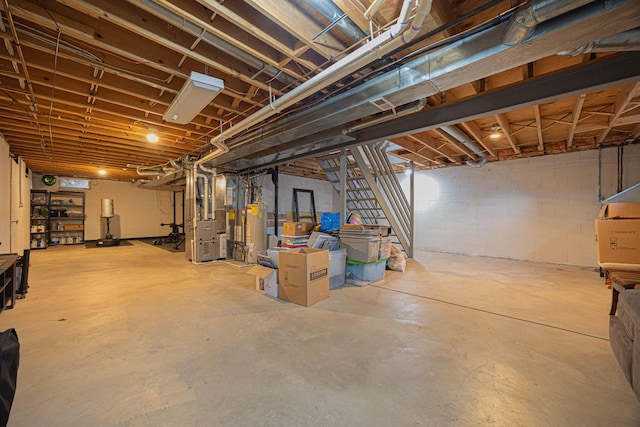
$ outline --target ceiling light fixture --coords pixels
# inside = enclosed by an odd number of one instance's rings
[[[154,128],[149,128],[150,132],[146,137],[149,142],[153,143],[157,142],[159,138],[158,137],[156,133],[154,133],[158,130]]]
[[[493,132],[488,136],[492,139],[498,139],[502,136],[497,126],[496,125],[493,129]]]
[[[220,79],[192,71],[181,89],[163,115],[163,120],[174,123],[182,124],[186,124],[192,121],[215,97],[224,87],[224,81]]]
[[[98,174],[103,176],[106,175],[107,171],[106,173],[106,170],[103,169],[99,169],[98,172]]]

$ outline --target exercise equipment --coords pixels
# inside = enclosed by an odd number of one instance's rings
[[[113,199],[101,199],[101,217],[106,219],[106,233],[105,237],[96,241],[96,246],[99,247],[116,246],[120,245],[120,239],[114,237],[110,232],[110,220],[114,215],[114,206]]]
[[[161,226],[167,226],[171,227],[171,231],[168,236],[153,241],[153,245],[171,244],[175,244],[174,248],[179,250],[179,248],[185,240],[184,224],[177,224],[177,197],[178,193],[182,193],[182,217],[184,218],[184,190],[178,190],[173,192],[173,223],[161,223]],[[181,233],[180,228],[184,229]]]
[[[183,224],[169,223],[161,223],[161,226],[169,226],[172,230],[165,238],[159,239],[154,240],[153,245],[171,244],[175,244],[174,248],[178,249],[185,239],[185,235],[184,232],[180,232],[180,228],[183,228]]]

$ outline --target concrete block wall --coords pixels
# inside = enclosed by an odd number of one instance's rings
[[[110,221],[110,231],[112,235],[122,239],[133,238],[156,237],[168,235],[171,230],[168,226],[162,227],[160,223],[171,223],[173,219],[173,192],[164,190],[140,187],[132,183],[126,182],[106,180],[91,180],[91,188],[87,190],[78,190],[60,189],[58,183],[51,187],[45,187],[41,181],[41,176],[34,175],[32,185],[34,189],[44,189],[50,191],[85,191],[85,240],[96,240],[103,237],[106,233],[106,221],[101,218],[101,200],[106,198],[114,200],[114,216]]]
[[[490,163],[481,168],[458,167],[419,172],[415,176],[416,198],[415,229],[421,231],[416,233],[415,248],[427,250],[586,266],[597,266],[594,227],[593,221],[600,208],[598,189],[598,150],[587,151]],[[602,149],[602,197],[607,198],[617,191],[617,148]],[[623,188],[640,182],[640,145],[624,146]],[[402,175],[403,188],[408,186],[408,178]]]
[[[297,188],[315,191],[314,192],[315,205],[317,213],[326,212],[335,212],[339,205],[335,202],[336,196],[332,186],[328,181],[324,181],[308,178],[279,174],[279,190],[278,213],[280,225],[289,218],[294,210],[293,199],[293,189]],[[270,221],[269,234],[273,233],[273,224],[271,220],[274,210],[274,186],[269,175],[265,177],[260,183],[262,186],[262,201],[266,203]],[[282,230],[280,227],[280,235]]]

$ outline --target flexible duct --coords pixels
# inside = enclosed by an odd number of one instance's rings
[[[136,172],[141,176],[166,176],[167,174],[164,170],[156,168],[146,168],[142,167],[138,166],[140,167],[136,167]]]
[[[176,160],[169,160],[170,165],[166,165],[159,167],[147,168],[143,166],[136,166],[136,172],[141,176],[160,176],[165,177],[180,171],[183,169],[182,165]],[[133,165],[128,165],[126,166],[130,167]]]
[[[466,161],[465,164],[471,167],[478,168],[482,167],[483,166],[487,163],[487,158],[483,158],[477,161]]]
[[[450,135],[469,149],[475,154],[484,160],[487,157],[483,149],[479,146],[473,141],[465,134],[459,130],[454,126],[443,126],[440,128]]]
[[[636,51],[640,50],[640,28],[636,28],[631,30],[626,31],[586,44],[577,47],[571,50],[567,50],[558,52],[558,55],[569,56],[574,56],[594,52],[611,52],[632,51]]]
[[[589,3],[594,0],[535,0],[526,3],[513,14],[505,31],[503,37],[503,42],[505,45],[512,46],[519,44],[527,40],[535,31],[538,24],[568,12]]]
[[[409,42],[420,30],[425,17],[431,9],[431,0],[425,0],[421,2],[417,10],[416,15],[410,26],[408,20],[415,0],[405,0],[398,21],[391,28],[320,73],[232,127],[225,135],[220,135],[212,139],[211,143],[222,141],[239,133],[265,120],[284,109],[298,102],[359,69],[390,51]],[[220,154],[219,152],[212,152],[200,159],[197,163],[203,163],[208,161]]]

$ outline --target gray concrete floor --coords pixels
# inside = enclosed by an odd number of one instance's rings
[[[21,343],[21,364],[10,426],[326,426],[393,426],[416,425],[443,426],[640,426],[640,408],[623,377],[607,342],[610,293],[594,270],[575,267],[435,253],[419,253],[404,273],[388,271],[384,281],[363,288],[348,286],[331,291],[330,298],[308,308],[260,296],[245,269],[219,263],[195,266],[183,256],[135,241],[133,246],[108,248],[58,247],[33,252],[28,297],[0,315],[0,328],[16,327]]]

